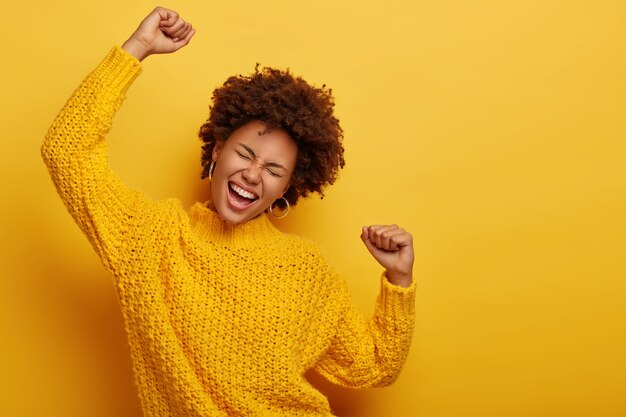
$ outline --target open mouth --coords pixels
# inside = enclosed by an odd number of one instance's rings
[[[231,207],[237,210],[242,210],[247,208],[253,204],[253,203],[259,199],[257,195],[242,188],[231,182],[228,182],[228,200]]]

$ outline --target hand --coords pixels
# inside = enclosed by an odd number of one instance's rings
[[[174,11],[161,7],[157,7],[142,21],[137,29],[131,36],[121,47],[140,61],[152,54],[172,53],[187,45],[196,32],[190,23],[186,22]]]
[[[411,234],[396,225],[374,225],[372,226],[364,226],[362,230],[361,237],[365,245],[374,258],[385,268],[387,277],[390,283],[404,287],[410,286],[412,282],[412,271],[414,259],[413,243]]]

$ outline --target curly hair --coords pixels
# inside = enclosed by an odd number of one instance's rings
[[[270,129],[283,129],[295,142],[298,149],[295,169],[291,177],[290,185],[283,197],[292,205],[310,193],[317,193],[323,198],[323,190],[326,186],[334,183],[340,169],[344,167],[343,131],[333,113],[334,105],[333,91],[324,85],[320,88],[312,86],[300,77],[294,76],[287,70],[283,71],[267,67],[260,70],[257,63],[254,73],[249,76],[232,76],[220,87],[214,90],[212,98],[213,102],[208,120],[200,127],[199,136],[203,142],[201,161],[203,168],[202,178],[208,177],[212,156],[212,152],[217,142],[227,140],[234,131],[252,121],[260,121]],[[283,209],[287,206],[280,198],[275,205]]]

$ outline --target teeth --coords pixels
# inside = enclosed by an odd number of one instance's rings
[[[231,187],[236,193],[245,198],[252,199],[256,199],[256,196],[253,194],[243,189],[232,183],[231,182]]]

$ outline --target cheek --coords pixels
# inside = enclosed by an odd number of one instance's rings
[[[241,170],[245,167],[242,161],[232,158],[222,158],[217,162],[216,169],[220,178],[225,178],[240,170]]]
[[[274,199],[279,198],[283,193],[289,183],[289,178],[287,177],[282,178],[272,177],[272,181],[268,183],[267,189],[270,190],[272,195],[276,197]]]

